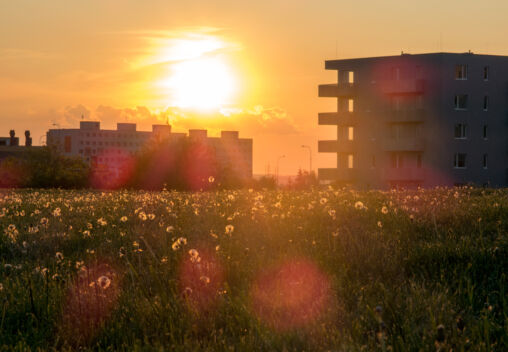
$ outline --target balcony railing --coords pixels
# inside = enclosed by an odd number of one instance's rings
[[[388,181],[420,181],[424,180],[424,168],[408,167],[404,167],[402,168],[385,168],[383,171],[383,178]]]
[[[424,138],[420,137],[416,137],[412,138],[407,138],[395,139],[389,138],[384,140],[383,145],[383,149],[386,151],[423,151],[425,146]]]
[[[356,93],[356,85],[349,83],[343,83],[339,84],[327,84],[319,85],[318,89],[319,91],[319,97],[333,97],[350,96],[354,96]]]
[[[390,111],[387,115],[387,120],[391,122],[424,122],[426,115],[426,110],[422,109],[412,109],[408,110],[396,110]]]
[[[355,141],[343,140],[337,141],[339,140],[327,140],[323,141],[318,141],[318,152],[329,153],[335,153],[339,152],[344,153],[352,153],[355,149],[356,143]]]
[[[386,94],[410,94],[423,93],[425,84],[424,80],[420,79],[407,79],[405,80],[393,80],[385,81],[382,85],[382,92]]]
[[[356,169],[352,168],[340,168],[342,169],[334,168],[318,168],[318,177],[320,180],[343,181],[353,181],[356,177]]]
[[[334,112],[330,113],[318,113],[318,121],[319,125],[344,125],[351,126],[355,125],[356,119],[356,113],[352,112]]]

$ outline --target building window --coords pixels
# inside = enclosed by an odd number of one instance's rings
[[[464,64],[460,64],[462,65],[456,65],[455,68],[455,79],[458,80],[467,80],[468,68],[468,66]]]
[[[465,124],[455,124],[454,133],[454,138],[457,139],[466,139],[467,137],[467,125]]]
[[[72,145],[71,140],[71,136],[65,136],[64,141],[64,149],[66,153],[70,153],[71,151],[71,147]]]
[[[483,105],[483,109],[484,111],[488,111],[489,105],[489,96],[484,96]]]
[[[488,139],[488,127],[489,126],[485,125],[483,127],[483,139]]]
[[[456,94],[454,103],[455,105],[455,110],[466,110],[467,108],[468,95],[463,94],[461,95],[457,95]]]
[[[352,99],[348,99],[348,112],[354,112],[354,100]]]
[[[348,168],[351,169],[354,167],[354,158],[353,154],[348,154]]]
[[[348,74],[348,82],[349,84],[353,84],[355,82],[355,78],[354,71],[349,71]]]
[[[485,66],[483,72],[483,79],[484,81],[488,81],[489,79],[489,66]]]
[[[349,126],[347,130],[347,138],[350,142],[351,141],[354,139],[354,128],[353,126]]]
[[[466,154],[462,153],[455,153],[454,158],[454,167],[457,168],[466,168]]]
[[[416,98],[416,109],[423,109],[424,106],[423,95],[418,95]]]
[[[392,168],[402,168],[404,164],[403,155],[399,153],[392,153],[391,156],[391,164]]]
[[[422,154],[417,154],[416,166],[417,168],[421,168],[422,166]]]
[[[488,168],[488,156],[487,154],[483,154],[483,168],[486,169]]]

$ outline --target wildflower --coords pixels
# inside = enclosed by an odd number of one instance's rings
[[[209,176],[208,181],[209,183],[213,183],[215,180],[213,176]]]
[[[48,226],[49,222],[49,220],[45,217],[43,217],[42,219],[41,217],[40,224],[44,226]]]
[[[364,205],[361,201],[357,201],[354,206],[356,209],[360,210],[364,209]]]
[[[93,229],[93,225],[92,224],[88,222],[87,224],[87,228],[89,229]]]
[[[188,287],[185,287],[184,291],[182,292],[182,296],[187,297],[191,295],[193,291],[192,288]]]
[[[63,254],[60,252],[56,252],[55,257],[57,258],[58,262],[61,262],[64,258]]]
[[[17,241],[17,237],[19,233],[15,225],[14,224],[10,224],[7,229],[4,230],[4,232],[11,241],[11,242],[15,243]]]
[[[179,249],[181,245],[186,245],[187,243],[187,242],[186,238],[180,237],[172,244],[172,249],[175,251]]]
[[[141,221],[146,221],[147,219],[147,214],[146,216],[145,212],[141,211],[138,215],[139,219],[143,220]]]
[[[383,227],[382,223],[383,222],[379,221],[378,220],[377,225],[380,229],[381,228]]]
[[[107,221],[106,220],[105,221],[102,217],[98,219],[97,222],[100,226],[105,226],[107,225]]]
[[[148,219],[150,220],[154,220],[155,218],[155,214],[151,213],[152,214],[148,214]]]
[[[52,213],[53,216],[55,217],[59,217],[61,214],[61,209],[59,208],[55,208],[53,212]]]
[[[338,229],[337,231],[332,232],[332,236],[334,237],[338,237],[339,233]]]
[[[128,219],[127,216],[122,216],[120,220],[120,221],[124,223],[127,222]]]
[[[227,235],[231,235],[232,234],[234,230],[234,226],[232,224],[228,224],[227,226],[226,224],[225,231]]]
[[[195,263],[199,263],[201,260],[201,258],[199,256],[199,252],[195,249],[190,249],[188,253],[189,253],[191,262]]]
[[[106,276],[102,276],[97,279],[97,283],[99,287],[105,290],[106,289],[110,286],[111,282],[111,280]]]
[[[216,251],[219,251],[220,249],[220,245],[217,245],[215,248]]]
[[[383,214],[387,214],[388,212],[388,208],[387,207],[383,205],[382,209],[381,207],[381,211]]]
[[[78,269],[82,267],[83,267],[84,263],[84,261],[76,261],[75,264],[75,268]]]
[[[85,230],[84,232],[83,230],[83,236],[86,237],[90,237],[90,231],[89,230]]]
[[[331,217],[335,219],[336,213],[337,212],[333,209],[329,209],[328,212],[328,213],[330,216]]]
[[[204,283],[205,285],[210,283],[210,278],[206,276],[204,276],[204,275],[200,277],[200,281]]]
[[[320,204],[322,205],[326,204],[328,200],[327,199],[323,197],[323,198],[320,199]]]
[[[139,243],[137,241],[133,241],[133,247],[138,248],[139,247]]]
[[[166,228],[166,232],[168,233],[172,233],[174,231],[174,227],[173,226],[169,226]]]
[[[58,273],[55,273],[51,278],[56,281],[57,280],[59,280],[60,276]]]
[[[163,256],[161,259],[161,263],[167,263],[168,259],[167,256]]]

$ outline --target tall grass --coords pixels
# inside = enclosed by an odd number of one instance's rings
[[[142,349],[188,351],[215,350],[307,351],[316,350],[351,351],[369,350],[392,351],[501,351],[508,350],[508,191],[464,188],[387,192],[358,192],[333,188],[303,192],[250,190],[192,193],[166,192],[120,192],[5,190],[0,197],[0,350],[58,349],[131,350]]]

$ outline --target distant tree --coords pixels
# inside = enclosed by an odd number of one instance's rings
[[[265,175],[260,178],[254,182],[254,188],[259,190],[264,189],[268,189],[272,190],[277,188],[277,181],[274,175]]]
[[[6,158],[0,162],[0,187],[12,188],[25,187],[28,185],[28,170],[26,164],[23,159],[18,158],[10,156]]]
[[[319,182],[314,172],[309,173],[308,171],[304,171],[301,169],[299,169],[297,174],[294,180],[294,182],[292,182],[291,188],[301,190],[305,189],[309,189],[313,187],[317,187],[319,184]]]
[[[79,188],[88,187],[89,181],[90,168],[80,157],[67,157],[60,154],[57,149],[51,146],[45,146],[45,147],[29,150],[23,160],[24,165],[27,172],[27,186],[37,188]]]

